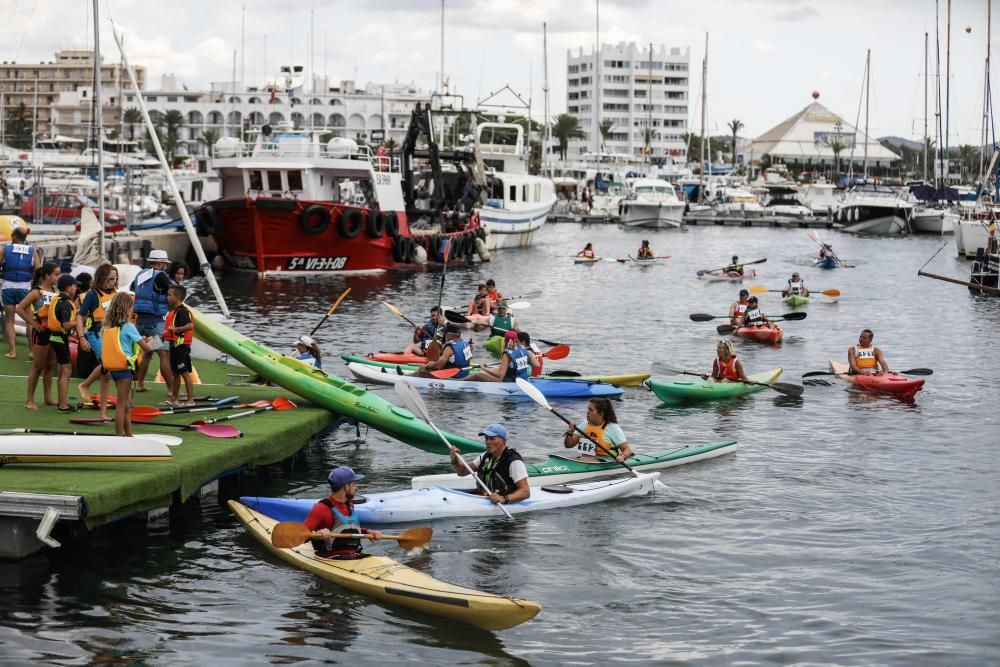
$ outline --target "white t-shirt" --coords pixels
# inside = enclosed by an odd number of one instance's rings
[[[510,478],[515,484],[524,479],[528,478],[528,474],[525,463],[521,460],[515,460],[510,464],[509,469]],[[476,469],[480,470],[485,457],[489,456],[488,452],[485,452],[475,459]]]

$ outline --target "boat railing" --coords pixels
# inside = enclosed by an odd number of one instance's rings
[[[352,160],[370,163],[373,172],[399,172],[401,164],[400,157],[377,153],[368,145],[357,146],[337,145],[333,146],[312,143],[270,142],[255,143],[247,142],[219,144],[212,147],[212,159],[252,158],[305,158],[323,160]]]

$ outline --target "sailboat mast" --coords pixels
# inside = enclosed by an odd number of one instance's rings
[[[935,160],[935,188],[940,188],[944,180],[943,169],[942,137],[943,131],[942,122],[943,124],[941,98],[940,59],[939,1],[935,0],[935,38],[936,42],[935,63]]]
[[[647,102],[647,117],[646,137],[647,158],[650,164],[652,160],[652,141],[653,137],[652,122],[652,81],[653,59],[653,43],[649,43],[649,48]]]
[[[705,170],[706,110],[707,90],[708,42],[708,33],[706,33],[705,44],[705,51],[703,59],[702,76],[701,124],[700,158],[699,181],[699,202],[704,201],[705,180],[704,175]]]
[[[444,93],[444,83],[445,79],[444,68],[445,38],[445,0],[441,0],[440,33],[440,78],[439,89],[441,93]]]
[[[870,48],[866,56],[866,65],[865,80],[866,84],[865,97],[865,121],[863,171],[863,177],[867,182],[868,172],[868,148],[869,126],[870,87]]]
[[[987,169],[986,145],[989,139],[989,133],[991,101],[990,82],[991,28],[991,10],[992,0],[987,0],[987,46],[984,77],[984,101],[981,146],[980,173],[980,179],[981,187],[985,190],[988,175],[985,170]]]
[[[948,160],[949,123],[950,125],[950,55],[951,13],[951,0],[948,0],[947,7],[946,42],[946,59],[945,98],[944,122],[945,124],[943,137],[944,147],[944,159]]]
[[[94,48],[94,88],[93,92],[95,108],[94,120],[97,148],[98,200],[99,219],[100,223],[99,236],[100,250],[102,257],[106,259],[105,250],[105,207],[104,203],[105,187],[103,148],[103,118],[101,65],[100,48],[99,11],[98,0],[93,0]]]
[[[594,74],[595,102],[594,106],[595,114],[595,123],[594,132],[596,153],[600,156],[602,139],[601,130],[601,54],[599,7],[599,0],[595,0],[595,9],[596,41],[594,58],[595,62]]]
[[[928,41],[929,37],[927,32],[925,32],[925,48],[924,59],[925,63],[924,80],[924,130],[923,137],[924,141],[923,172],[923,179],[926,183],[928,176],[928,83]]]
[[[548,153],[551,147],[551,128],[550,119],[549,96],[548,62],[547,57],[547,23],[543,21],[543,56],[544,84],[543,88],[544,94],[544,144],[542,152],[542,159],[543,165],[542,174],[546,173],[546,167],[549,163],[549,158]],[[551,169],[548,175],[551,176]]]

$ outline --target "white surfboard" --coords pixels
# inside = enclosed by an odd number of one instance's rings
[[[0,437],[0,464],[25,463],[127,462],[169,461],[172,453],[166,444],[151,439],[93,435],[77,436],[55,435],[28,435],[7,435]]]

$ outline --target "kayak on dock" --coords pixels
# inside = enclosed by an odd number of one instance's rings
[[[271,543],[271,535],[277,523],[275,519],[231,499],[227,504],[249,533],[271,553],[301,569],[306,570],[347,589],[376,599],[488,630],[501,630],[516,626],[533,618],[542,609],[538,603],[479,591],[441,581],[408,567],[389,557],[369,555],[359,559],[330,559],[317,557],[310,542],[294,548],[278,548]]]
[[[23,463],[28,464],[129,462],[170,461],[171,457],[170,447],[159,438],[138,436],[134,437],[124,437],[105,435],[35,435],[29,434],[0,435],[0,465]]]
[[[836,373],[836,377],[868,391],[893,394],[902,398],[912,398],[923,386],[926,380],[909,378],[896,373],[886,373],[871,375],[850,373],[850,365],[831,360],[829,364],[832,372]]]
[[[727,399],[763,391],[766,385],[776,382],[782,373],[781,367],[772,370],[746,376],[750,381],[760,383],[760,385],[750,385],[738,381],[720,382],[693,377],[666,382],[649,380],[645,383],[662,402],[668,405],[678,405],[688,403]]]

